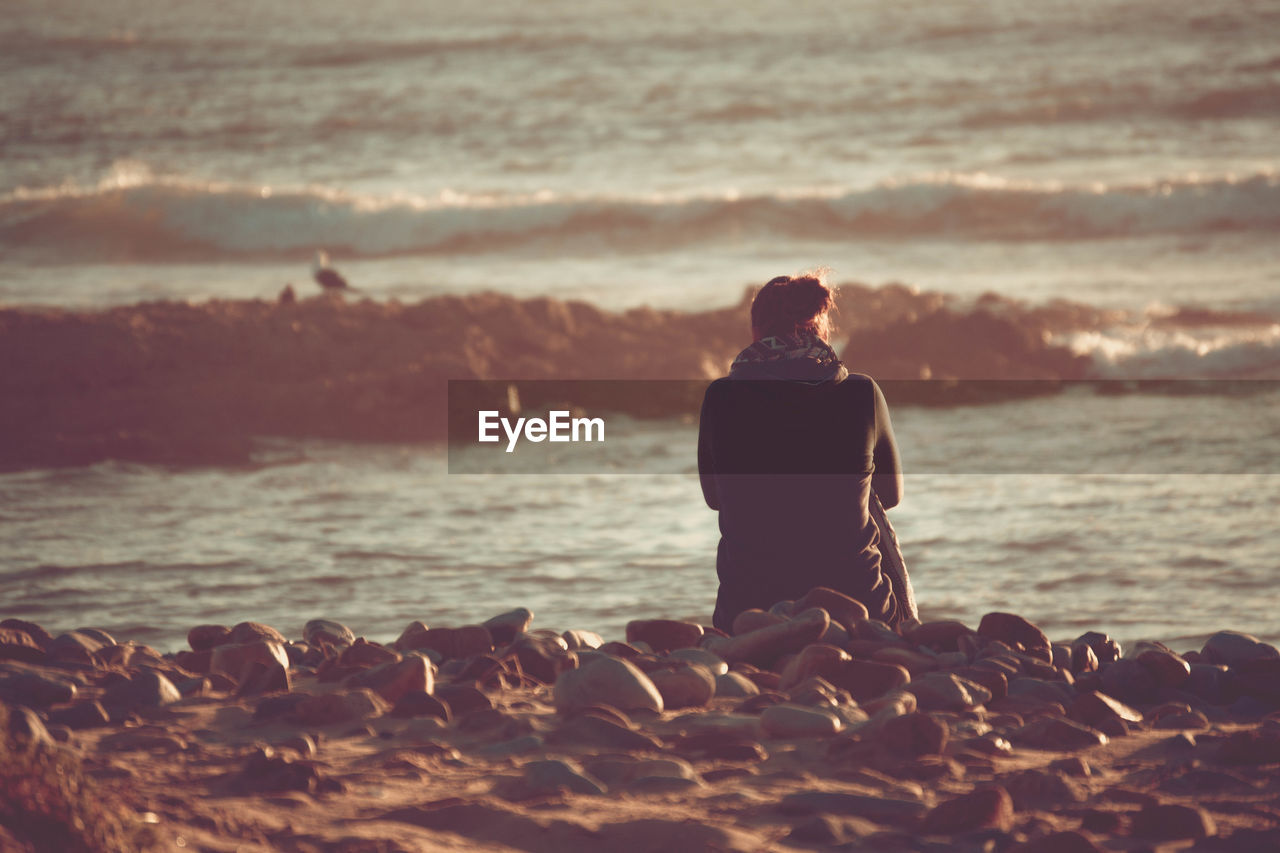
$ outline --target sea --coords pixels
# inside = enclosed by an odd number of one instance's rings
[[[978,405],[891,407],[907,474],[905,501],[891,512],[924,616],[977,622],[989,610],[1020,612],[1061,641],[1090,629],[1192,649],[1219,628],[1279,641],[1280,533],[1280,37],[1280,0],[1035,0],[939,0],[929,3],[770,0],[258,1],[10,0],[0,21],[0,307],[87,310],[154,300],[273,299],[287,285],[310,297],[312,255],[322,248],[363,298],[385,301],[487,291],[580,300],[616,311],[645,306],[689,312],[728,305],[771,276],[825,266],[833,280],[943,293],[961,314],[987,293],[1035,305],[1087,304],[1116,319],[1058,341],[1091,359],[1097,378],[1135,381],[1121,393],[1072,393]],[[191,625],[256,620],[297,635],[308,618],[337,618],[371,639],[392,640],[410,620],[457,626],[525,605],[539,627],[592,629],[619,638],[630,618],[709,618],[715,593],[716,515],[703,504],[695,469],[696,423],[684,419],[631,424],[641,438],[611,468],[517,475],[452,473],[443,447],[263,439],[255,466],[174,468],[117,462],[0,474],[0,615],[34,620],[55,631],[90,625],[167,650],[182,648]],[[1208,380],[1174,392],[1135,380]]]

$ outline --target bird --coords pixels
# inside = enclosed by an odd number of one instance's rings
[[[312,266],[313,279],[327,292],[352,289],[344,277],[329,266],[329,259],[327,253],[322,250],[317,250]]]

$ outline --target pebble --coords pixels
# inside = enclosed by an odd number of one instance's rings
[[[788,703],[782,703],[765,708],[760,715],[760,727],[767,737],[790,739],[789,738],[817,737],[835,734],[843,728],[843,723],[836,715],[827,710]]]
[[[7,709],[8,737],[18,744],[27,749],[31,749],[40,744],[48,744],[52,742],[48,731],[40,717],[29,708],[18,706]],[[4,744],[4,739],[0,737],[0,749]],[[5,761],[10,760],[6,754]]]
[[[523,768],[523,778],[525,784],[532,793],[551,793],[559,791],[593,795],[603,795],[607,791],[603,783],[585,774],[581,768],[564,759],[548,759],[528,762]]]
[[[850,655],[842,649],[835,646],[822,643],[814,643],[806,646],[788,662],[781,673],[778,688],[785,692],[790,690],[796,685],[813,676],[821,676],[825,673],[838,669],[841,664],[852,659]]]
[[[213,624],[206,624],[193,627],[188,633],[187,637],[190,648],[197,652],[208,651],[220,645],[226,644],[232,631],[228,626]]]
[[[916,800],[833,792],[805,791],[788,794],[778,804],[779,810],[785,814],[799,815],[822,814],[860,817],[878,823],[909,826],[914,826],[930,811],[925,804]]]
[[[1151,700],[1159,686],[1155,676],[1150,669],[1131,659],[1120,659],[1101,668],[1101,686],[1103,691],[1127,703],[1142,704]]]
[[[689,664],[676,669],[666,669],[648,672],[649,677],[662,696],[663,704],[666,709],[701,707],[707,705],[716,693],[717,678],[706,667],[696,664]]]
[[[588,714],[582,714],[565,721],[555,730],[547,735],[548,742],[573,746],[599,747],[624,752],[645,752],[661,750],[661,743],[651,736],[613,721]]]
[[[236,692],[236,696],[251,696],[290,691],[292,686],[289,670],[278,663],[267,665],[251,661],[240,674],[240,683]]]
[[[49,715],[49,723],[66,726],[73,730],[82,730],[96,728],[108,725],[110,721],[110,717],[100,702],[95,699],[78,703],[69,707],[52,711]]]
[[[489,633],[496,647],[510,643],[520,634],[528,630],[534,618],[534,613],[527,608],[518,607],[488,619],[482,625]]]
[[[1139,643],[1136,650],[1135,660],[1151,672],[1159,686],[1174,688],[1181,687],[1190,675],[1190,664],[1183,658],[1167,648],[1157,644]]]
[[[452,716],[450,708],[447,704],[437,697],[424,690],[412,690],[406,692],[399,697],[391,711],[391,716],[402,718],[431,716],[448,723]]]
[[[986,688],[951,673],[938,672],[928,674],[919,678],[914,678],[903,688],[917,697],[918,707],[924,710],[937,711],[961,711],[980,706],[991,700],[991,693]]]
[[[149,670],[140,670],[128,680],[113,685],[104,692],[101,701],[105,707],[126,710],[164,706],[181,700],[181,694],[173,683],[163,675]]]
[[[230,633],[225,642],[233,644],[243,644],[257,642],[266,642],[277,643],[283,646],[288,642],[286,637],[273,627],[261,623],[251,622],[241,622],[231,628]]]
[[[363,687],[307,697],[294,708],[293,715],[302,726],[325,726],[375,718],[387,712],[391,707],[377,693],[368,688]]]
[[[0,679],[0,698],[7,702],[42,709],[57,704],[71,702],[77,694],[77,685],[56,675],[37,672],[23,672]]]
[[[778,615],[757,609],[749,609],[739,613],[731,627],[731,635],[735,636],[786,622],[786,617]]]
[[[634,620],[626,624],[625,634],[627,643],[645,642],[654,652],[665,652],[676,649],[697,647],[704,634],[702,626],[695,623],[664,619],[649,619],[645,620]]]
[[[759,665],[766,666],[785,654],[797,651],[821,637],[828,627],[830,620],[825,610],[814,608],[803,612],[784,622],[727,638],[708,637],[703,646],[728,663],[743,661]]]
[[[306,623],[303,630],[303,639],[309,645],[315,646],[323,644],[330,646],[345,646],[353,644],[356,640],[354,633],[351,629],[339,622],[323,619],[313,619]]]
[[[1050,664],[1053,658],[1051,644],[1044,632],[1025,618],[1014,614],[998,612],[994,612],[984,615],[976,632],[984,637],[1002,641],[1011,647],[1020,646],[1031,656]]]
[[[746,698],[759,695],[762,691],[752,680],[738,672],[726,672],[716,677],[715,694],[716,698]]]
[[[598,649],[604,642],[603,638],[596,632],[575,629],[566,631],[561,634],[569,650]]]
[[[911,674],[903,667],[893,664],[854,659],[842,664],[838,669],[825,673],[823,677],[839,688],[847,691],[856,702],[865,703],[903,687],[911,681]]]
[[[1068,751],[1106,744],[1108,740],[1107,735],[1088,726],[1067,719],[1048,717],[1032,721],[1013,733],[1011,739],[1014,743],[1034,748],[1047,750]]]
[[[698,648],[674,649],[666,655],[668,659],[697,664],[704,666],[715,676],[723,675],[729,671],[729,667],[726,662],[706,649]]]
[[[1235,631],[1221,631],[1211,635],[1200,652],[1206,662],[1233,665],[1248,661],[1280,658],[1280,649],[1260,641],[1252,635]]]
[[[596,704],[606,704],[624,711],[645,710],[661,713],[664,709],[662,696],[650,678],[630,662],[602,655],[579,668],[563,671],[554,683],[554,704],[560,713],[568,714]]]
[[[927,713],[916,711],[895,716],[884,721],[877,731],[876,741],[893,754],[912,758],[924,755],[939,755],[945,750],[949,737],[949,728],[945,722]]]
[[[927,814],[921,826],[923,833],[931,835],[949,835],[983,829],[1011,830],[1014,820],[1014,804],[1008,792],[1000,786],[990,786],[956,797],[940,804]]]
[[[1199,807],[1179,804],[1157,804],[1146,806],[1133,815],[1131,821],[1131,831],[1136,837],[1164,840],[1193,839],[1205,838],[1216,834],[1216,826],[1209,814]]]
[[[835,590],[824,587],[815,587],[795,602],[793,609],[796,614],[812,608],[821,608],[827,612],[831,620],[849,630],[858,622],[867,620],[869,616],[866,606],[858,600]]]
[[[282,642],[264,641],[255,641],[241,644],[223,644],[213,650],[209,666],[209,672],[223,673],[237,679],[249,663],[260,663],[266,666],[277,664],[288,668],[289,662]]]
[[[0,660],[16,660],[26,662],[41,662],[47,657],[45,650],[25,631],[16,628],[0,627]]]
[[[414,654],[408,654],[402,660],[387,662],[364,672],[359,673],[345,680],[348,687],[367,687],[372,689],[388,702],[394,705],[404,696],[412,692],[432,693],[434,688],[434,666],[424,657]]]

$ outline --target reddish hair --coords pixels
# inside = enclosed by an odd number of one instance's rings
[[[780,276],[772,279],[758,291],[751,305],[751,321],[753,334],[756,339],[773,336],[785,336],[811,332],[826,341],[831,331],[829,312],[834,306],[834,291],[826,284],[822,270],[797,276]]]

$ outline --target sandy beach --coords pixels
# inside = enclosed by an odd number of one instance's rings
[[[1280,762],[1280,652],[1241,633],[1223,632],[1182,655],[1156,643],[1124,649],[1100,633],[1057,644],[1016,614],[989,613],[976,628],[953,621],[905,624],[897,631],[864,618],[866,609],[836,593],[817,589],[800,601],[741,615],[730,638],[694,623],[652,618],[631,622],[625,638],[540,628],[522,607],[469,627],[409,624],[393,644],[369,643],[335,621],[313,620],[293,639],[256,622],[193,627],[188,650],[165,654],[88,628],[51,637],[37,625],[7,619],[0,628],[0,689],[8,719],[5,769],[6,851],[176,849],[215,851],[626,850],[1264,850],[1280,842],[1276,767]],[[40,774],[48,767],[66,767],[81,787],[72,798]]]

